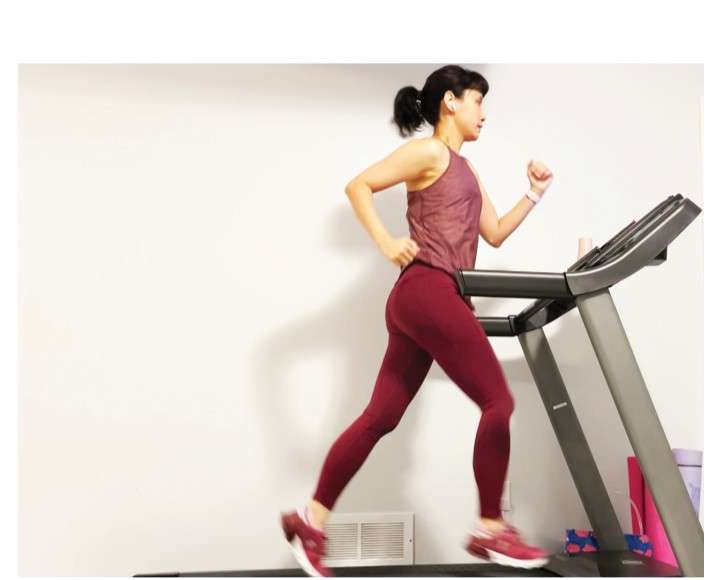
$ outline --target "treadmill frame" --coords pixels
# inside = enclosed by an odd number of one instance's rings
[[[682,574],[688,576],[704,576],[704,534],[609,290],[610,286],[646,266],[660,264],[667,259],[667,247],[700,213],[701,209],[690,200],[677,194],[667,198],[637,222],[633,221],[599,249],[595,247],[563,273],[468,270],[458,270],[455,275],[462,296],[536,297],[536,301],[516,316],[500,317],[477,317],[488,336],[517,336],[588,517],[601,549],[600,553],[587,555],[602,568],[602,552],[616,555],[606,560],[605,565],[619,572],[624,565],[652,566],[661,563],[629,551],[620,525],[542,327],[577,306],[628,437],[653,497]],[[555,556],[545,568],[565,575],[572,571],[572,561],[592,572],[593,565],[578,562],[583,554],[571,557]]]

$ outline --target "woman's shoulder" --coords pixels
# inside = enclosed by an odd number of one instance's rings
[[[415,160],[420,161],[426,167],[428,172],[434,172],[439,167],[444,167],[448,165],[448,156],[450,155],[448,147],[437,138],[429,137],[421,137],[412,139],[403,145]]]
[[[438,139],[433,137],[421,137],[410,140],[414,143],[413,147],[417,149],[436,156],[441,157],[446,153],[447,146]]]
[[[435,171],[439,167],[448,165],[449,149],[439,139],[425,137],[411,139],[402,144],[393,154],[398,158],[411,163],[417,167],[423,167],[422,173]]]

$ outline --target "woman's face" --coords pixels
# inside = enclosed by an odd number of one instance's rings
[[[481,128],[485,120],[485,115],[483,111],[483,96],[480,91],[473,89],[465,90],[461,99],[455,99],[455,122],[465,141],[475,141],[479,136]]]

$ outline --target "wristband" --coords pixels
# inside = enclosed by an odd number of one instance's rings
[[[540,201],[541,197],[537,194],[531,190],[527,190],[529,191],[525,194],[534,204],[536,204]]]

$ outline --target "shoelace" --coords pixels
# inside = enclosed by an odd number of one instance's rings
[[[514,537],[518,540],[524,542],[522,538],[518,529],[509,523],[505,523],[505,528],[496,532],[496,533],[492,535],[500,535],[504,533]]]
[[[513,526],[509,524],[507,524],[507,528],[506,530],[510,535],[515,537],[518,541],[524,544],[526,543],[524,539],[521,535],[518,529]]]
[[[498,548],[502,550],[508,549],[512,543],[518,541],[522,542],[520,535],[517,529],[508,524],[505,528],[492,535],[496,540]]]
[[[312,538],[305,541],[307,547],[315,551],[322,556],[326,555],[325,546],[327,539],[325,532],[316,528],[311,524],[307,507],[306,505],[299,518],[312,530],[317,533],[317,540]]]
[[[319,543],[315,540],[313,539],[309,539],[305,541],[308,547],[314,550],[319,546],[322,551],[322,544],[317,544]]]

